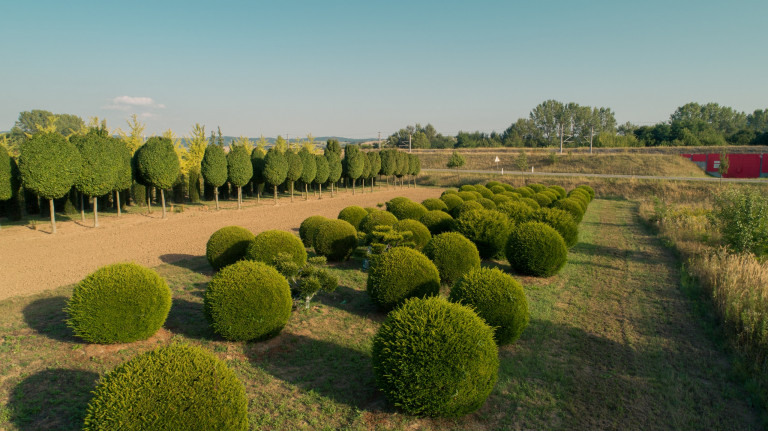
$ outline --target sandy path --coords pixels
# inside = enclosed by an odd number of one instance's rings
[[[324,192],[323,199],[304,201],[298,196],[292,205],[288,198],[281,198],[279,206],[273,206],[270,200],[263,200],[260,206],[249,200],[243,210],[230,209],[219,211],[192,210],[170,214],[166,220],[161,219],[160,211],[156,209],[151,215],[125,215],[119,220],[115,217],[100,217],[100,227],[96,229],[82,226],[75,222],[57,223],[57,235],[47,234],[51,226],[43,224],[41,232],[22,227],[13,227],[0,229],[0,300],[14,296],[31,294],[77,282],[101,266],[112,263],[130,261],[149,267],[204,255],[206,242],[212,233],[222,227],[230,225],[240,225],[256,233],[268,229],[297,230],[302,220],[314,214],[335,218],[340,210],[349,205],[374,206],[397,196],[405,196],[417,201],[440,195],[440,188],[392,189],[354,195],[350,192],[343,192],[332,198]],[[234,205],[227,201],[226,206],[231,209]]]

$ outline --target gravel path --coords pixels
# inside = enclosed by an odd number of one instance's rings
[[[190,209],[182,213],[169,213],[167,220],[162,220],[159,208],[155,208],[151,215],[128,214],[119,219],[115,217],[100,217],[100,227],[95,229],[72,222],[57,223],[57,235],[49,235],[50,225],[43,224],[40,232],[24,227],[4,227],[0,232],[0,300],[19,295],[27,295],[77,282],[101,266],[113,263],[131,261],[149,267],[204,255],[206,242],[212,233],[224,226],[237,225],[245,227],[255,233],[271,229],[289,230],[297,233],[300,223],[312,214],[335,218],[340,210],[351,205],[370,207],[398,196],[406,196],[416,201],[439,196],[441,188],[410,188],[396,189],[392,187],[353,196],[351,191],[344,191],[331,198],[329,193],[324,193],[321,201],[311,197],[307,202],[297,196],[294,203],[290,203],[289,198],[281,198],[277,206],[272,205],[272,199],[262,199],[261,205],[256,205],[255,201],[247,201],[243,210],[232,209],[236,204],[229,202],[222,204],[227,208],[221,211]]]

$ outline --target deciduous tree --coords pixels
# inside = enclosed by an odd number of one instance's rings
[[[205,181],[213,187],[216,205],[216,209],[219,210],[218,192],[218,188],[226,183],[228,174],[226,154],[222,148],[214,144],[209,144],[206,148],[201,165],[201,172]]]

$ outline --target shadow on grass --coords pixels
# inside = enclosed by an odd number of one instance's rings
[[[214,332],[205,316],[203,303],[180,298],[173,298],[171,309],[164,325],[165,328],[176,334],[180,334],[188,338],[194,339],[217,340],[223,339]]]
[[[75,336],[71,329],[66,324],[67,315],[64,310],[67,304],[68,298],[63,296],[55,296],[36,300],[27,305],[22,311],[25,323],[33,330],[42,335],[57,341],[72,343],[81,342]]]
[[[376,412],[391,411],[383,395],[377,389],[369,354],[332,343],[292,334],[279,336],[268,343],[249,344],[250,350],[246,352],[251,362],[276,378],[297,386],[305,392],[312,392],[357,409]]]
[[[12,390],[8,405],[10,412],[10,421],[20,430],[79,430],[82,426],[91,392],[95,387],[99,375],[93,372],[81,370],[59,369],[48,369],[31,375],[25,378]]]
[[[334,292],[320,292],[312,301],[331,307],[365,318],[369,318],[376,321],[382,321],[386,317],[386,313],[381,311],[371,299],[367,292],[363,290],[357,290],[345,285],[339,285]]]
[[[186,254],[165,254],[160,256],[160,260],[164,263],[188,270],[209,275],[213,275],[213,271],[208,262],[205,256],[198,256]]]

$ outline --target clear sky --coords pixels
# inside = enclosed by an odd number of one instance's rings
[[[123,127],[131,112],[140,115],[151,135],[171,127],[177,134],[187,134],[195,122],[221,129],[225,135],[336,135],[356,138],[385,136],[410,123],[431,123],[443,134],[454,134],[459,130],[501,131],[546,99],[613,108],[619,122],[652,123],[666,120],[677,107],[688,102],[715,102],[749,112],[768,107],[768,1],[511,1],[205,1],[7,1],[2,1],[0,33],[0,130],[10,130],[20,111],[38,109],[107,119],[110,128]]]

